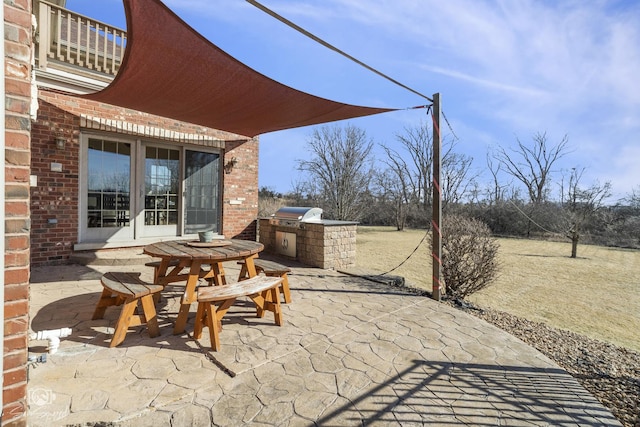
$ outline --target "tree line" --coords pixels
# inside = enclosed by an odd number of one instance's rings
[[[485,183],[481,181],[472,157],[458,151],[455,141],[443,139],[441,166],[442,173],[441,186],[443,215],[457,215],[484,222],[494,235],[562,239],[571,242],[571,256],[576,257],[579,242],[640,249],[640,186],[621,200],[611,202],[611,182],[584,182],[586,168],[577,165],[567,171],[558,169],[559,160],[572,154],[567,135],[554,143],[545,133],[537,133],[528,141],[517,140],[514,147],[506,148],[499,146],[487,154],[483,165],[489,178]],[[374,143],[364,130],[352,125],[318,127],[313,130],[308,141],[310,159],[298,161],[298,168],[306,177],[293,184],[293,189],[284,195],[267,188],[260,188],[260,216],[269,216],[281,205],[312,206],[322,207],[326,219],[359,221],[364,225],[392,225],[397,229],[429,227],[431,220],[432,191],[433,140],[429,127],[423,123],[396,135],[396,145],[380,144],[384,156],[376,161],[373,155]]]

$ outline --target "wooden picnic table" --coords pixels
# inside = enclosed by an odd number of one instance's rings
[[[165,286],[170,283],[186,281],[185,291],[181,297],[179,314],[174,327],[174,334],[184,333],[191,304],[197,301],[196,288],[200,278],[213,280],[216,285],[222,285],[226,283],[222,263],[227,261],[244,260],[249,277],[257,276],[254,260],[264,248],[263,244],[253,241],[233,239],[224,241],[215,241],[208,245],[203,243],[191,241],[167,241],[151,244],[144,247],[144,253],[161,259],[157,274],[157,284]],[[202,270],[203,265],[210,265],[210,270]],[[185,269],[189,269],[189,273],[181,273]]]

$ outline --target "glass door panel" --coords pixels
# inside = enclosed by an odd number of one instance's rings
[[[86,202],[85,234],[88,239],[113,240],[132,238],[131,209],[131,144],[129,143],[92,138],[88,138]]]
[[[185,161],[184,226],[184,234],[194,234],[200,231],[209,230],[219,233],[220,202],[220,154],[185,150]]]
[[[144,236],[177,236],[178,214],[178,197],[180,177],[180,155],[179,150],[149,146],[145,146],[144,203]]]

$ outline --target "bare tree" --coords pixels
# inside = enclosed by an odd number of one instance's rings
[[[396,173],[389,169],[387,169],[375,174],[375,184],[377,188],[379,206],[387,206],[391,205],[393,210],[393,221],[396,227],[397,231],[401,231],[405,228],[410,205],[407,197],[406,184],[402,180],[398,180]],[[375,219],[379,221],[382,219],[380,214],[385,214],[385,212],[379,212]]]
[[[605,206],[604,201],[611,196],[611,183],[607,182],[603,184],[595,183],[587,188],[580,187],[580,182],[584,173],[585,169],[581,169],[573,168],[570,175],[566,193],[563,190],[563,207],[568,216],[569,224],[567,236],[572,242],[571,258],[576,258],[578,243],[580,239],[582,226],[584,222],[593,217]]]
[[[638,209],[640,209],[640,185],[632,190],[624,200],[626,202],[633,208]]]
[[[417,203],[418,199],[414,177],[411,173],[407,164],[400,154],[396,151],[384,145],[381,146],[386,153],[386,158],[382,160],[389,168],[381,173],[377,174],[377,183],[379,187],[387,197],[393,204],[395,212],[395,221],[397,230],[400,231],[404,229],[408,213],[411,206]]]
[[[474,159],[470,156],[452,151],[456,145],[452,143],[448,147],[442,159],[441,171],[442,175],[441,184],[443,209],[447,209],[451,205],[460,203],[470,192],[479,173],[474,173],[471,168],[473,160]]]
[[[421,204],[424,211],[428,210],[432,203],[432,183],[431,172],[433,161],[433,140],[429,128],[425,123],[419,126],[411,128],[405,128],[405,133],[396,135],[397,140],[399,141],[410,159],[410,167],[406,166],[407,174],[406,178],[411,185],[414,193],[413,199],[417,203]],[[403,157],[397,152],[393,151],[396,157]]]
[[[366,209],[366,203],[362,201],[363,196],[368,190],[372,175],[372,152],[373,143],[368,139],[364,130],[348,124],[344,129],[338,126],[323,126],[314,130],[308,142],[312,155],[311,160],[298,160],[298,168],[309,173],[312,180],[316,182],[321,195],[325,202],[328,216],[337,220],[358,220]]]
[[[322,203],[322,199],[320,196],[320,190],[315,180],[305,179],[299,176],[296,180],[291,182],[291,190],[286,194],[289,205],[298,206],[320,206]]]
[[[425,220],[429,218],[432,201],[432,179],[431,172],[433,164],[433,140],[428,126],[423,124],[414,128],[405,128],[405,133],[395,136],[400,143],[402,150],[396,150],[382,144],[386,154],[386,158],[382,160],[389,167],[390,173],[394,175],[400,192],[398,196],[402,198],[403,202],[421,212]],[[443,209],[449,204],[459,203],[470,192],[477,174],[473,175],[471,168],[473,157],[454,152],[455,144],[450,142],[444,142],[441,168],[442,176],[441,183],[443,199]]]
[[[625,198],[619,201],[615,209],[618,235],[622,237],[618,240],[624,242],[625,246],[640,248],[640,186],[637,186],[628,193]]]
[[[492,181],[487,186],[486,193],[487,199],[487,203],[491,206],[499,204],[506,199],[505,192],[508,185],[501,184],[500,177],[500,173],[502,169],[502,163],[498,161],[494,164],[495,156],[488,153],[486,159],[487,168],[490,172]]]
[[[517,140],[518,147],[508,152],[500,146],[494,154],[494,158],[503,166],[505,171],[523,184],[527,192],[530,204],[529,214],[529,221],[526,234],[530,236],[533,215],[540,206],[548,199],[549,189],[552,182],[552,168],[557,161],[568,153],[568,138],[566,134],[558,144],[552,145],[548,142],[546,133],[538,133],[533,136],[533,143],[530,147]]]

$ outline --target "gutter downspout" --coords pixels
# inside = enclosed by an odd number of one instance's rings
[[[3,415],[4,402],[2,397],[4,388],[4,316],[5,291],[4,273],[0,277],[0,411]],[[0,137],[0,162],[5,168],[5,136],[6,132],[5,125],[6,104],[5,87],[5,74],[6,60],[0,69],[0,93],[2,114],[0,114],[0,126],[2,129],[2,134]],[[0,176],[0,222],[4,229],[5,219],[5,175],[3,172]],[[5,32],[4,9],[4,1],[0,8],[0,20],[2,24],[3,41],[0,45],[0,53],[4,59],[5,49],[5,41],[4,36]],[[4,272],[5,268],[4,260],[5,258],[5,238],[0,239],[0,251],[2,255],[0,258],[0,271]]]

